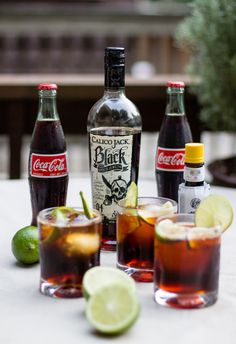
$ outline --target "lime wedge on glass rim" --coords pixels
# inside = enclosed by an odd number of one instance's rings
[[[117,283],[113,283],[105,286],[98,289],[95,293],[88,301],[86,308],[86,316],[91,325],[98,331],[104,334],[114,335],[119,334],[127,330],[134,324],[138,317],[140,310],[140,305],[136,294],[130,289],[128,285],[124,284]]]
[[[209,195],[208,197],[202,200],[200,204],[196,210],[195,217],[195,225],[198,227],[213,227],[217,225],[222,225],[223,232],[232,224],[233,218],[233,210],[231,205],[227,198],[221,195]]]
[[[118,269],[110,267],[105,267],[97,266],[87,270],[83,278],[82,284],[83,294],[86,299],[90,298],[91,296],[95,294],[97,290],[109,284],[117,284],[115,283],[122,284],[126,284],[130,291],[135,292],[136,288],[135,281],[124,272]]]
[[[180,225],[173,222],[172,220],[168,219],[164,219],[156,225],[155,231],[156,237],[157,235],[158,240],[165,241],[173,241],[186,240],[186,228],[184,225]]]
[[[80,191],[80,195],[82,202],[83,207],[85,216],[89,219],[92,219],[94,217],[93,213],[89,207],[85,199],[82,191]]]
[[[155,224],[156,220],[157,217],[167,215],[171,213],[171,210],[169,209],[173,208],[173,212],[174,212],[174,208],[171,203],[172,202],[168,201],[166,202],[160,206],[153,204],[147,205],[147,208],[143,207],[143,209],[139,209],[138,211],[138,215],[142,220],[148,224],[153,226]]]
[[[124,206],[128,208],[136,208],[138,204],[138,189],[136,183],[132,181],[129,187],[128,188],[125,200],[124,201]]]

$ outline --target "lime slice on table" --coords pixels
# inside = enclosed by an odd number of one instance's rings
[[[94,217],[93,213],[89,207],[83,195],[83,192],[81,191],[80,190],[80,194],[83,206],[85,216],[89,219],[92,219]]]
[[[136,208],[138,204],[138,189],[136,183],[132,181],[127,191],[126,197],[124,201],[124,206],[128,208]]]
[[[232,224],[233,218],[233,210],[231,205],[229,201],[224,196],[220,195],[210,195],[202,201],[196,210],[195,217],[195,223],[197,227],[213,227],[217,225],[221,225],[224,231]]]
[[[136,286],[134,280],[130,277],[124,272],[115,268],[109,267],[104,267],[98,266],[90,269],[86,272],[83,278],[82,286],[83,290],[83,294],[85,297],[87,299],[96,293],[97,290],[109,284],[117,284],[115,283],[122,284],[126,284],[130,291],[135,292],[136,290]]]
[[[97,290],[94,294],[89,300],[87,304],[86,311],[86,316],[91,325],[98,331],[104,334],[108,334],[112,335],[119,334],[127,330],[134,324],[138,317],[140,309],[140,305],[136,294],[130,289],[128,285],[122,283],[122,284],[113,283],[103,287]]]

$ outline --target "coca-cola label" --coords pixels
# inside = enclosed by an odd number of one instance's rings
[[[66,152],[64,153],[49,155],[31,153],[30,166],[30,175],[34,177],[43,178],[55,178],[65,176],[68,174],[67,163],[67,154]]]
[[[185,149],[183,148],[166,148],[158,147],[157,154],[156,164],[156,168],[159,170],[169,171],[178,172],[183,172],[184,168]]]

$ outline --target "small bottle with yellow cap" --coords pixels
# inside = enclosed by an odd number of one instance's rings
[[[195,213],[197,207],[200,203],[202,199],[209,195],[210,189],[210,185],[205,182],[204,152],[204,145],[201,143],[189,143],[185,145],[185,156],[184,179],[186,181],[179,186],[178,198],[179,212],[188,213]]]

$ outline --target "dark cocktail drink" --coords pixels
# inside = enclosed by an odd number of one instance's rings
[[[118,259],[117,266],[125,271],[136,280],[142,282],[152,282],[153,280],[154,241],[154,224],[159,216],[167,214],[171,214],[177,211],[177,207],[174,201],[163,198],[138,198],[138,208],[125,207],[125,201],[120,201],[117,218],[117,251]]]
[[[58,208],[50,208],[40,212],[38,216],[38,222],[40,237],[40,260],[41,270],[40,291],[44,294],[51,296],[68,298],[75,297],[80,297],[82,294],[81,289],[82,279],[85,272],[92,267],[100,264],[101,219],[100,214],[96,211],[92,211],[93,215],[93,219],[88,219],[84,214],[84,210],[77,208],[65,208],[58,211]]]
[[[220,253],[221,229],[219,226],[212,228],[195,227],[194,222],[194,216],[189,214],[179,214],[173,216],[168,219],[160,219],[156,226],[155,239],[155,246],[154,277],[155,299],[159,304],[172,306],[178,308],[195,308],[204,307],[213,303],[217,300],[219,273]]]

